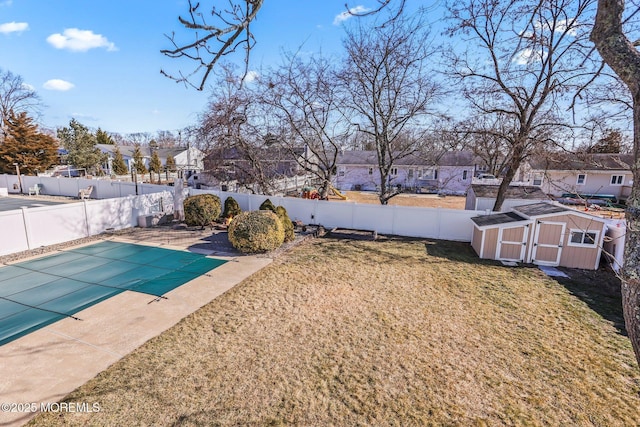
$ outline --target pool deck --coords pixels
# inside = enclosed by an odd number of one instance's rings
[[[264,256],[220,256],[215,253],[216,258],[224,259],[228,262],[166,294],[167,298],[155,301],[153,296],[129,291],[124,292],[78,313],[81,321],[66,318],[0,347],[0,426],[19,426],[29,421],[35,414],[29,412],[31,407],[40,408],[42,404],[54,404],[75,389],[150,339],[160,334],[184,318],[256,272],[271,263],[272,259]],[[114,236],[113,241],[144,244],[139,241],[122,236]],[[183,250],[190,245],[182,247],[164,245],[165,248]],[[94,402],[74,402],[81,407],[84,403],[91,409]],[[14,404],[14,412],[6,411],[6,404]]]

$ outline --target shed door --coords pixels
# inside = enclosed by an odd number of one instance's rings
[[[529,227],[527,226],[517,226],[519,227],[500,228],[498,235],[498,243],[497,260],[516,261],[520,262],[524,261],[526,245]]]
[[[539,222],[538,220],[533,242],[532,261],[534,264],[554,266],[559,266],[562,249],[562,244],[564,236],[566,224],[555,222]]]

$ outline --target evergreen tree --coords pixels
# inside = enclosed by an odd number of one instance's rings
[[[96,132],[96,138],[97,144],[104,144],[115,145],[114,141],[110,135],[106,132],[99,128]]]
[[[152,173],[157,173],[158,175],[158,181],[160,181],[160,173],[162,169],[162,164],[157,151],[154,150],[149,164],[149,172]],[[150,177],[152,182],[153,181],[153,177]]]
[[[175,172],[176,170],[176,165],[175,160],[173,156],[167,156],[165,167],[166,170],[170,172]]]
[[[27,112],[22,112],[16,115],[11,110],[6,118],[5,116],[3,128],[7,130],[4,141],[0,146],[0,170],[9,173],[15,172],[15,162],[19,165],[21,172],[28,174],[33,174],[37,171],[43,172],[57,161],[57,144],[54,138],[38,131],[38,126],[33,123],[33,119],[27,116]]]
[[[102,169],[100,167],[101,162],[105,159],[105,155],[96,147],[97,140],[95,135],[90,132],[86,127],[74,119],[69,122],[69,127],[60,128],[57,132],[58,137],[68,152],[68,163],[78,168],[84,168],[89,173],[95,173]]]
[[[134,151],[133,154],[133,169],[138,173],[143,174],[147,173],[147,169],[144,163],[144,161],[140,146],[136,146]]]
[[[117,175],[123,175],[129,172],[126,164],[118,146],[115,146],[114,157],[112,164],[112,168],[113,172]]]

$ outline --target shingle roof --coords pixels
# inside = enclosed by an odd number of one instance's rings
[[[411,154],[397,159],[394,163],[397,166],[473,166],[478,163],[475,157],[471,151],[452,151],[439,154],[428,153],[426,154]],[[377,165],[378,163],[376,151],[370,150],[344,150],[338,156],[337,165]]]
[[[539,187],[531,186],[509,186],[506,191],[505,198],[507,199],[548,200],[549,198]],[[498,185],[474,184],[471,187],[476,197],[494,198],[497,197],[499,187]]]
[[[534,204],[518,206],[514,207],[513,210],[528,217],[533,217],[542,215],[560,213],[571,210],[565,207],[559,206],[554,204],[546,203],[538,203]]]
[[[554,153],[544,157],[532,158],[529,162],[530,166],[536,170],[630,170],[634,160],[633,155],[627,154],[609,154],[605,153],[581,154]]]
[[[476,217],[470,218],[474,223],[480,227],[485,226],[492,225],[496,225],[513,222],[524,221],[527,219],[523,217],[514,212],[508,212],[506,213],[501,213],[488,215],[484,215]]]

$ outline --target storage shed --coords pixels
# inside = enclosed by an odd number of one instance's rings
[[[606,224],[604,219],[552,203],[541,202],[541,203],[513,207],[511,211],[471,218],[474,223],[472,239],[472,246],[480,258],[531,263],[540,265],[587,269],[597,269],[599,264]]]
[[[509,186],[506,191],[504,200],[501,211],[505,212],[510,210],[514,206],[537,203],[547,200],[551,200],[539,187],[531,186]],[[479,184],[473,184],[467,192],[465,206],[465,210],[492,210],[496,201],[499,185]]]

